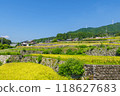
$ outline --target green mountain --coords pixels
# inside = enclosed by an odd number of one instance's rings
[[[105,26],[103,26],[95,28],[90,27],[86,28],[82,28],[75,31],[72,31],[62,34],[61,33],[57,34],[56,38],[57,36],[57,39],[64,39],[64,40],[69,38],[73,38],[71,39],[76,38],[82,39],[88,37],[102,37],[108,35],[112,36],[111,35],[113,36],[119,33],[120,35],[120,23],[118,22],[119,23],[112,24]]]
[[[66,33],[60,33],[56,35],[58,36],[54,37],[44,38],[39,39],[35,39],[36,42],[44,42],[46,40],[50,40],[55,38],[60,40],[64,40],[72,38],[71,39],[77,38],[81,39],[89,37],[96,37],[111,36],[120,35],[120,22],[119,22],[112,24],[108,25],[95,28],[90,27],[86,28],[82,28],[75,31],[70,31]]]
[[[119,23],[111,24],[109,25],[96,28],[90,28],[92,27],[88,28],[82,28],[78,30],[74,31],[75,32],[88,32],[97,33],[102,32],[100,33],[105,33],[107,29],[108,34],[109,33],[113,33],[120,32],[120,23],[118,22]]]

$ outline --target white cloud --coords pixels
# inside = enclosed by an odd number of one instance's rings
[[[9,39],[8,38],[10,37],[6,35],[7,36],[1,36],[1,37]]]

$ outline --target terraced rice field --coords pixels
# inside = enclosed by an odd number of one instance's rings
[[[120,57],[118,56],[96,56],[82,55],[66,55],[52,54],[41,54],[41,55],[45,57],[56,58],[60,57],[62,60],[67,60],[69,58],[74,58],[85,62],[85,64],[103,64],[106,65],[104,64],[108,65],[106,64],[111,65],[120,65]],[[32,54],[32,56],[39,56],[40,54]]]
[[[41,65],[42,64],[30,63],[8,63],[10,64],[5,64],[1,66],[0,67],[0,80],[68,80],[68,78],[58,75],[54,70],[49,67]]]

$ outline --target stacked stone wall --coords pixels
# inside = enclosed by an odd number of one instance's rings
[[[89,76],[93,75],[93,80],[120,80],[120,65],[84,65],[85,73],[84,74],[85,76]]]

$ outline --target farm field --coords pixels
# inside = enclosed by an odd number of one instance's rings
[[[41,55],[45,57],[54,58],[58,58],[59,57],[63,60],[67,60],[68,58],[72,58],[80,60],[85,62],[85,64],[96,64],[94,65],[98,64],[100,64],[104,65],[102,64],[111,65],[120,65],[120,57],[118,56],[96,56],[82,55],[66,55],[52,54],[42,54]],[[32,56],[39,56],[40,54],[36,54],[32,54]]]
[[[84,42],[86,41],[78,42],[74,42],[74,44],[72,40],[71,42],[62,42],[52,43],[48,43],[48,45],[51,44],[56,44],[58,45],[45,46],[32,46],[33,47],[50,47],[64,45],[71,45],[75,46],[84,45],[88,46],[93,45],[100,45],[102,43],[104,45],[120,45],[120,44],[111,43],[103,42],[98,41],[100,42],[93,41],[87,42],[89,41]],[[43,45],[45,44],[43,43],[42,43]],[[28,46],[28,47],[32,47],[30,46]],[[19,47],[19,46],[18,45],[18,47]],[[24,46],[23,45],[23,47],[24,47]]]
[[[91,45],[91,49],[93,45],[93,47],[97,46],[100,46],[101,44],[102,43],[97,44],[99,43],[94,44],[96,43],[92,44],[94,43],[86,43],[76,44],[78,43],[74,44],[70,43],[69,45],[69,43],[63,46],[62,44],[58,46],[55,47],[54,45],[52,46],[44,46],[46,47],[40,46],[30,46],[26,47],[28,46],[23,46],[12,49],[8,49],[0,50],[0,55],[20,55],[22,50],[23,52],[24,50],[29,51],[35,51],[33,52],[42,51],[52,51],[54,49],[61,48],[64,52],[64,48],[65,50],[68,49],[74,49],[75,51],[76,47],[78,51],[77,45],[79,47],[80,46],[84,46],[82,45],[87,46],[89,47],[87,48],[83,48],[82,50],[84,51],[90,49],[89,45],[90,47]],[[120,44],[114,44],[110,43],[112,44],[106,43],[102,44],[102,45],[110,47],[109,46],[112,48],[114,47],[115,48],[115,47],[118,48],[115,46],[120,46]],[[112,45],[113,47],[111,47]]]
[[[1,66],[0,67],[0,80],[68,80],[68,78],[58,75],[53,69],[46,66],[40,65],[42,64],[30,63],[8,63],[10,64],[5,64]]]
[[[16,48],[6,49],[1,49],[0,51],[0,55],[3,59],[5,56],[5,55],[9,55],[12,56],[4,61],[8,63],[4,64],[3,63],[3,60],[0,61],[0,80],[68,80],[71,78],[66,76],[68,75],[61,75],[59,72],[59,67],[62,63],[63,64],[62,69],[64,72],[64,69],[68,70],[68,74],[71,67],[72,68],[77,68],[75,69],[72,69],[72,72],[75,73],[75,74],[70,74],[70,76],[76,75],[76,71],[77,72],[79,73],[78,69],[79,67],[79,65],[73,64],[72,63],[77,62],[78,62],[84,65],[85,64],[92,66],[90,65],[120,65],[120,44],[118,43],[110,43],[107,41],[72,41],[68,42],[64,42],[46,43],[39,43],[33,46],[17,46]],[[77,79],[78,80],[80,80],[83,78],[87,79],[89,77],[84,77],[84,73],[83,76],[78,78]],[[71,64],[67,63],[67,59],[68,60],[71,58],[71,60],[73,60]],[[66,68],[64,64],[68,64],[67,68]],[[71,77],[74,81],[76,78]],[[92,81],[93,78],[90,77]],[[3,57],[1,56],[4,55]],[[47,58],[42,58],[45,57]],[[26,62],[28,63],[23,63]]]

